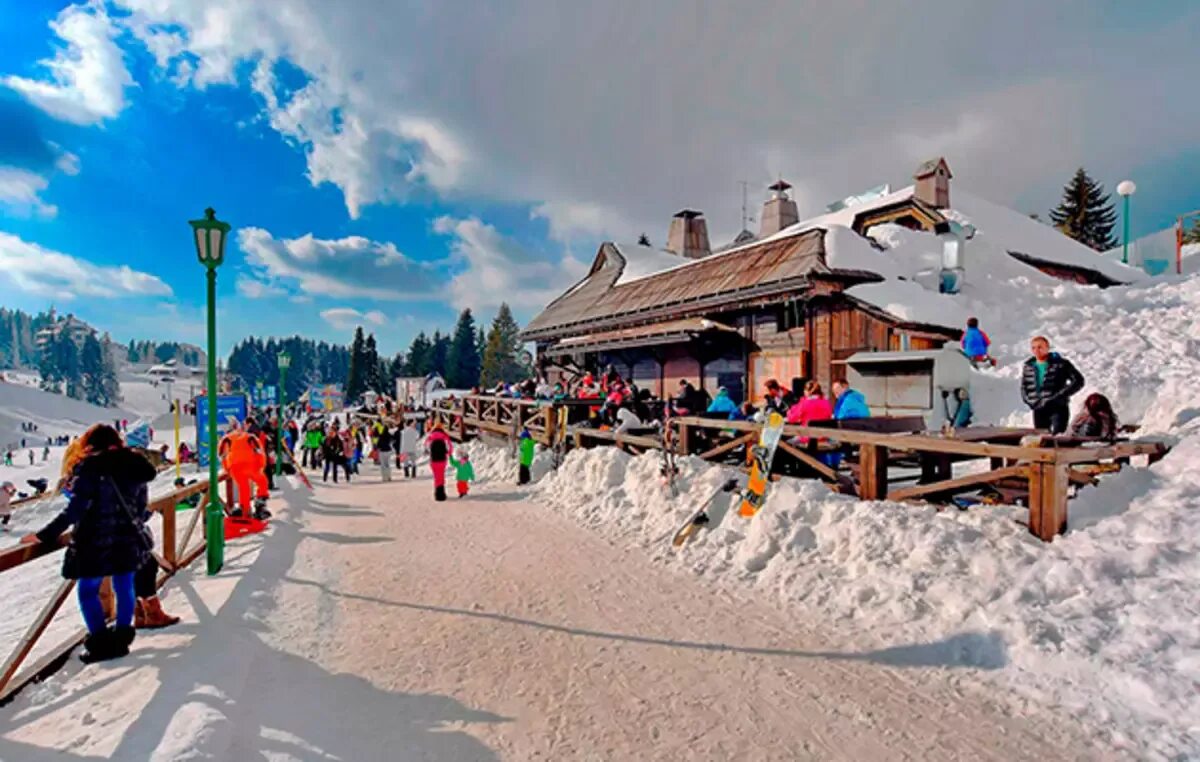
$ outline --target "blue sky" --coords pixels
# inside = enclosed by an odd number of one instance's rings
[[[1188,3],[1160,3],[1149,13],[1115,3],[960,3],[952,13],[917,6],[864,15],[823,3],[784,3],[750,13],[673,2],[568,8],[533,2],[500,3],[464,14],[459,3],[366,3],[287,0],[261,5],[222,0],[92,0],[86,3],[0,0],[0,304],[35,310],[54,302],[122,338],[201,340],[203,282],[185,223],[211,204],[235,229],[220,276],[222,349],[247,334],[302,334],[344,342],[357,322],[374,331],[387,352],[403,349],[418,330],[448,329],[463,306],[488,319],[506,299],[524,320],[584,272],[599,240],[647,234],[661,245],[671,212],[690,205],[706,211],[716,240],[737,233],[741,179],[760,189],[780,173],[794,183],[802,209],[815,212],[828,201],[884,181],[900,184],[925,155],[946,154],[960,184],[1001,203],[1044,214],[1075,166],[1086,165],[1111,189],[1126,176],[1136,180],[1134,235],[1168,226],[1178,211],[1200,207],[1200,108],[1192,95],[1200,58],[1188,33],[1200,20]]]

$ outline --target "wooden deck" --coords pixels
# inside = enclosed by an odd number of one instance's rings
[[[1161,459],[1169,449],[1162,441],[1138,440],[1108,443],[1053,436],[1027,428],[977,427],[947,433],[923,432],[920,419],[875,418],[784,427],[784,438],[774,464],[772,475],[819,479],[834,489],[868,500],[919,501],[946,504],[959,495],[974,493],[1029,507],[1029,530],[1045,542],[1067,529],[1070,492],[1096,482],[1096,475],[1129,466],[1133,457],[1145,457],[1149,464]],[[596,400],[548,402],[487,397],[468,397],[440,402],[432,414],[459,442],[486,432],[515,437],[525,427],[545,446],[584,447],[613,446],[635,454],[670,446],[675,453],[745,467],[748,452],[761,433],[762,424],[697,417],[671,418],[671,438],[653,429],[621,434],[586,426],[588,408],[598,404]],[[970,463],[984,467],[954,476],[955,464]],[[567,429],[561,431],[559,409],[567,408]]]

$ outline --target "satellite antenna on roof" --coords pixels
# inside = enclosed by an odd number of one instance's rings
[[[748,230],[748,223],[753,222],[755,218],[749,214],[747,202],[748,182],[743,180],[738,183],[741,185],[742,191],[741,220],[741,228],[743,231]]]

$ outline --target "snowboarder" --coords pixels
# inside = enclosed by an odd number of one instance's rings
[[[1025,361],[1022,371],[1021,388],[1022,400],[1032,409],[1034,428],[1049,430],[1052,435],[1066,432],[1070,417],[1069,405],[1070,397],[1083,388],[1085,382],[1082,375],[1069,360],[1050,350],[1049,340],[1043,336],[1035,336],[1031,342],[1032,356]]]
[[[990,343],[988,335],[980,329],[978,318],[970,317],[967,322],[967,327],[961,342],[962,349],[975,366],[986,363],[996,367],[997,361],[989,355]]]
[[[523,429],[519,438],[519,462],[518,485],[528,484],[531,480],[531,468],[534,457],[535,449],[535,443],[528,429]]]
[[[833,418],[838,420],[857,419],[870,417],[870,411],[863,394],[852,388],[846,380],[838,379],[833,382],[832,386],[835,402],[833,406]]]
[[[417,461],[420,436],[414,420],[408,420],[399,434],[399,440],[398,463],[403,467],[403,474],[405,478],[415,478],[417,474]]]
[[[456,478],[456,485],[459,498],[465,497],[469,491],[469,482],[474,481],[475,477],[473,467],[469,459],[469,454],[462,450],[457,459],[451,454],[449,461],[450,465],[455,468]]]
[[[435,489],[435,500],[440,502],[446,500],[445,483],[445,472],[451,453],[451,441],[440,423],[435,423],[426,438],[426,448],[430,456],[430,465],[433,476]]]
[[[16,486],[10,481],[4,481],[0,486],[0,531],[6,532],[10,531],[8,527],[13,510],[11,504],[12,499],[16,493]]]

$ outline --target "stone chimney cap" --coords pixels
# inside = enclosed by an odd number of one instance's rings
[[[952,178],[953,176],[948,165],[944,157],[938,157],[923,162],[917,169],[914,175],[914,179],[919,179],[934,174],[940,165],[945,168],[947,177]]]
[[[703,216],[703,212],[688,209],[684,209],[673,215],[675,218],[692,219]]]
[[[779,192],[783,192],[793,187],[790,183],[789,183],[781,179],[768,187],[768,190]]]

